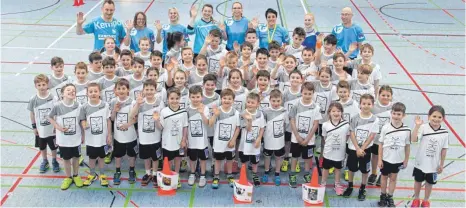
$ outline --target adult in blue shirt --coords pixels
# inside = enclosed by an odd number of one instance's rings
[[[77,22],[76,31],[77,35],[80,35],[94,33],[94,50],[96,51],[101,49],[104,45],[104,39],[107,37],[111,37],[115,39],[115,44],[119,47],[124,38],[125,38],[126,34],[123,24],[118,20],[113,17],[115,9],[115,5],[113,0],[105,0],[101,8],[102,16],[94,19],[83,27],[83,23],[85,22],[84,14],[80,11],[77,15]]]
[[[332,30],[332,34],[336,36],[337,40],[337,48],[340,48],[346,55],[349,51],[350,53],[348,57],[351,59],[353,59],[357,57],[359,53],[359,48],[362,44],[365,39],[365,37],[361,27],[358,25],[353,23],[352,20],[353,14],[351,8],[346,7],[341,10],[341,17],[342,23],[335,26]],[[354,51],[350,52],[350,45],[355,43],[359,46]]]
[[[163,26],[159,20],[155,21],[155,26],[157,30],[156,41],[159,45],[163,40],[163,45],[162,49],[163,59],[161,60],[164,60],[165,56],[168,51],[167,42],[168,33],[180,32],[183,33],[186,44],[189,42],[189,37],[188,32],[186,27],[178,23],[179,22],[179,18],[180,16],[178,11],[177,8],[173,7],[168,9],[168,14],[170,23],[168,24],[163,24]]]
[[[134,20],[130,20],[126,21],[127,36],[124,41],[125,45],[127,46],[129,45],[131,50],[135,52],[139,52],[140,51],[139,46],[139,40],[144,37],[147,37],[150,41],[151,46],[150,49],[151,52],[154,47],[155,37],[154,32],[153,30],[147,27],[147,17],[144,12],[137,12],[134,17]]]
[[[243,17],[243,8],[241,3],[239,2],[235,2],[232,6],[232,17],[230,17],[224,21],[225,27],[225,35],[227,39],[226,48],[229,51],[234,49],[233,45],[236,41],[240,46],[245,41],[245,37],[248,29],[248,26],[249,22],[247,18]]]
[[[276,24],[278,14],[276,10],[270,8],[268,9],[267,9],[265,14],[267,22],[267,24],[260,24],[258,25],[256,30],[257,36],[259,40],[259,47],[262,48],[268,49],[268,44],[274,40],[278,42],[281,45],[285,44],[289,44],[290,40],[288,30],[285,28],[281,26]]]
[[[198,55],[201,49],[204,44],[205,39],[208,35],[211,30],[216,29],[224,30],[224,25],[222,24],[220,29],[218,23],[212,18],[213,12],[213,6],[210,4],[204,4],[202,8],[202,18],[196,21],[197,11],[197,7],[193,6],[190,11],[191,19],[189,24],[187,28],[190,35],[195,34],[195,38],[194,43],[193,50],[195,57]],[[224,39],[227,37],[223,37]]]

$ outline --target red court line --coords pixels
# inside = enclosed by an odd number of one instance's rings
[[[398,33],[398,31],[388,22],[374,6],[369,0],[366,0],[370,6],[385,23],[388,26],[396,33]],[[455,66],[459,66],[461,69],[465,69],[465,67],[464,66],[460,66],[454,63],[455,62],[448,61],[444,58],[443,57],[439,57],[435,54],[427,51],[425,51],[422,47],[418,49],[420,49],[432,55],[432,56],[440,58],[441,60],[446,62],[450,64]],[[414,46],[416,46],[416,44],[408,39],[403,35],[400,35],[400,37],[406,41],[411,43]],[[380,38],[382,37],[379,37],[381,35],[375,34]],[[372,28],[374,31],[376,30]],[[350,1],[354,2],[351,0],[350,0]],[[361,11],[360,13],[362,14]],[[376,31],[375,33],[377,33]]]
[[[462,173],[466,171],[466,170],[464,170],[459,172],[458,172],[450,175],[444,178],[440,179],[441,180],[445,180],[452,177]]]
[[[444,9],[441,10],[443,11],[450,16],[450,17],[455,18],[453,15],[446,10]]]
[[[384,40],[380,35],[376,34],[378,38],[396,61],[401,67],[408,77],[416,87],[421,93],[429,104],[432,106],[434,105],[433,103],[424,91],[406,68],[394,53]],[[377,32],[373,26],[362,12],[359,7],[355,4],[353,0],[350,0],[353,5],[358,11],[362,17],[369,26],[373,31],[374,33],[378,33]],[[444,122],[457,139],[463,146],[464,147],[466,147],[465,143],[446,119],[444,119]],[[372,6],[372,5],[368,0],[367,2]]]
[[[457,76],[466,76],[465,74],[454,74],[438,73],[410,73],[411,75],[420,76],[454,76],[452,77]],[[388,73],[391,75],[394,75],[399,73],[393,72]]]
[[[9,64],[28,64],[31,62],[17,61],[0,61],[0,63]],[[48,62],[34,62],[31,64],[38,65],[50,65],[50,63]],[[64,65],[73,66],[77,64],[69,64],[65,63]]]
[[[153,4],[155,0],[152,0],[149,5],[148,5],[144,11],[144,13],[146,13],[152,5]]]
[[[37,24],[27,23],[23,23],[7,22],[3,22],[0,24],[11,25],[19,25],[34,26],[51,27],[69,27],[72,25],[56,24],[43,24],[35,23]]]
[[[3,205],[8,199],[11,193],[16,189],[23,178],[24,177],[19,176],[14,183],[12,187],[10,187],[10,188],[3,198],[2,198],[0,206],[4,206]],[[33,159],[32,159],[28,165],[23,171],[21,175],[23,175],[27,174],[32,167],[32,166],[39,157],[41,154],[39,150]]]

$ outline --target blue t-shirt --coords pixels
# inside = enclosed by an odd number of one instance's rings
[[[104,45],[104,39],[107,37],[113,37],[115,40],[116,46],[120,47],[120,40],[121,40],[126,37],[126,32],[124,27],[122,23],[116,19],[114,17],[111,22],[108,22],[104,21],[102,17],[97,17],[83,27],[84,32],[87,33],[93,33],[94,35],[94,50],[100,50]]]
[[[150,42],[152,43],[156,42],[155,41],[154,31],[151,29],[147,27],[144,28],[139,30],[138,30],[135,28],[132,29],[130,33],[131,38],[130,49],[134,51],[134,52],[138,52],[140,51],[139,46],[139,41],[142,37],[146,37],[149,38]],[[152,51],[152,49],[149,50]]]
[[[281,45],[283,45],[283,43],[289,44],[290,40],[289,35],[287,29],[279,25],[276,25],[275,34],[274,32],[274,28],[270,28],[265,24],[259,24],[257,27],[256,31],[257,37],[259,40],[259,47],[268,49],[269,39],[268,41],[269,35],[274,37],[271,39],[276,41]]]
[[[332,31],[332,34],[336,36],[337,40],[337,48],[341,48],[344,53],[347,53],[350,45],[351,43],[356,42],[360,43],[364,41],[365,37],[361,27],[355,24],[353,24],[348,28],[344,27],[340,22],[340,24],[335,26]],[[356,49],[349,57],[350,58],[356,58],[359,52],[359,49]]]
[[[162,50],[164,59],[165,55],[168,51],[167,42],[166,40],[168,33],[178,32],[182,32],[183,33],[185,38],[185,42],[189,42],[190,39],[189,38],[188,31],[186,27],[180,24],[173,25],[169,24],[164,24],[162,27],[161,36],[163,40],[163,48]]]
[[[219,29],[216,23],[212,21],[206,23],[203,19],[199,19],[201,20],[196,21],[193,27],[191,29],[188,25],[188,34],[191,34],[189,35],[195,34],[195,39],[194,41],[193,52],[198,55],[204,43],[205,39],[208,35],[211,30],[215,29]]]
[[[303,42],[302,45],[306,48],[312,48],[315,52],[316,41],[317,43],[317,37],[320,33],[321,32],[317,32],[313,27],[312,30],[308,31],[306,31],[306,37]]]
[[[225,21],[224,23],[226,27],[226,33],[228,38],[226,46],[227,49],[231,50],[233,49],[233,45],[235,41],[239,43],[240,45],[244,43],[246,35],[248,28],[248,24],[249,22],[247,18],[243,17],[239,20],[235,20],[231,17],[226,20]]]

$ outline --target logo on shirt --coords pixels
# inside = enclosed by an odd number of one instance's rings
[[[310,127],[311,119],[310,117],[299,116],[298,119],[298,131],[299,133],[308,134],[309,132]]]
[[[340,150],[341,144],[340,135],[338,134],[332,134],[330,135],[330,139],[329,141],[331,142],[332,150]]]
[[[344,113],[343,115],[343,119],[346,121],[350,122],[350,114],[348,113]]]
[[[120,127],[123,125],[128,123],[128,114],[126,113],[117,113],[117,117],[116,122],[117,130],[120,130],[121,131]]]
[[[439,144],[438,145],[438,141],[433,138],[432,138],[428,140],[428,142],[426,150],[426,155],[427,157],[431,157],[431,158],[435,157],[435,154]]]
[[[357,129],[356,134],[356,139],[358,143],[358,146],[361,147],[362,147],[363,143],[365,142],[369,135],[369,131],[367,130],[361,129]]]
[[[343,27],[339,26],[337,26],[337,28],[336,26],[334,30],[336,34],[338,34],[342,32],[343,31]]]
[[[171,127],[171,131],[170,131],[172,136],[178,136],[180,133],[180,129],[181,125],[180,120],[173,120],[172,123]]]
[[[169,30],[171,26],[169,25],[171,24],[164,24],[162,27],[163,30]]]
[[[396,137],[392,137],[390,138],[392,143],[390,147],[391,150],[396,150],[400,149],[401,146],[403,146],[402,143],[402,141],[400,137],[398,136]]]
[[[324,114],[326,110],[327,104],[327,98],[319,95],[317,95],[316,98],[316,103],[319,105],[320,109],[320,113]]]
[[[143,126],[142,131],[145,133],[151,133],[155,132],[155,121],[153,119],[152,115],[143,115]]]
[[[191,137],[203,137],[203,131],[202,120],[192,120],[191,119],[189,127],[190,126]]]
[[[273,128],[274,138],[279,138],[283,136],[284,134],[284,121],[282,120],[278,120],[280,121],[273,121]]]
[[[379,128],[379,134],[381,133],[382,127],[390,121],[390,118],[388,117],[379,117],[379,124],[378,122]]]
[[[234,22],[233,19],[228,19],[227,21],[226,19],[226,24],[227,26],[231,26],[233,23]]]
[[[67,129],[64,133],[64,135],[75,135],[76,133],[76,118],[74,117],[65,117],[67,118],[63,118],[63,126],[66,130]]]
[[[259,127],[255,126],[252,126],[251,131],[248,131],[247,133],[245,142],[248,143],[253,143],[256,139],[258,136],[259,131]]]
[[[231,139],[232,125],[230,124],[226,124],[220,123],[219,126],[219,140],[224,141],[229,141]]]
[[[242,101],[235,101],[234,103],[234,107],[237,111],[241,112],[242,110]]]
[[[90,117],[90,121],[91,133],[93,135],[99,135],[103,133],[103,119],[100,115],[99,117]]]
[[[46,108],[42,109],[38,109],[39,117],[39,122],[41,126],[46,126],[50,125],[50,123],[48,119],[48,116],[51,110],[51,108]]]

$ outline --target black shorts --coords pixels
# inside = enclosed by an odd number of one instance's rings
[[[214,156],[215,160],[221,161],[226,159],[227,160],[233,160],[235,157],[235,151],[227,151],[225,152],[220,153],[216,152],[213,153],[213,158]]]
[[[273,155],[276,157],[283,157],[285,154],[285,149],[284,147],[278,150],[269,150],[264,148],[263,151],[264,156],[269,157]]]
[[[188,156],[191,161],[203,160],[204,161],[208,159],[209,157],[209,152],[208,148],[202,149],[204,150],[196,149],[189,149],[188,147],[187,154]]]
[[[239,153],[239,157],[241,161],[241,163],[251,162],[253,164],[257,164],[259,163],[260,155],[244,155],[244,154],[241,150]]]
[[[397,163],[393,164],[385,161],[383,161],[383,167],[384,168],[380,169],[382,175],[387,176],[392,173],[397,174],[400,170],[401,166],[402,168],[403,163]]]
[[[302,159],[308,159],[313,158],[315,145],[311,145],[303,146],[297,143],[293,143],[293,142],[291,143],[290,152],[292,153],[292,157],[295,158],[302,157]]]
[[[285,130],[284,139],[285,137],[285,142],[291,142],[291,138],[292,134],[291,132],[286,132]]]
[[[379,145],[374,143],[371,147],[370,150],[371,148],[371,153],[375,155],[379,155],[378,154]]]
[[[91,159],[104,158],[106,156],[105,151],[105,145],[100,147],[95,147],[87,145],[86,148],[86,155]]]
[[[162,148],[162,153],[164,158],[167,157],[169,161],[171,161],[177,157],[183,157],[184,155],[185,154],[180,154],[180,150],[176,150],[172,151],[168,150]]]
[[[365,156],[363,157],[357,157],[356,151],[350,149],[348,154],[347,165],[349,170],[353,172],[361,171],[361,173],[365,174],[369,173],[371,165],[371,156],[370,149],[366,149],[365,152]]]
[[[45,150],[47,146],[48,145],[51,150],[55,150],[59,147],[56,145],[55,146],[55,141],[56,137],[54,136],[47,137],[45,138],[41,138],[38,136],[36,136],[35,139],[35,147],[39,147],[40,150]]]
[[[73,158],[79,158],[81,155],[81,145],[74,147],[59,147],[61,158],[65,160],[69,160]]]
[[[423,182],[424,180],[428,183],[432,185],[436,184],[437,182],[437,178],[438,174],[436,173],[425,173],[421,170],[417,168],[414,168],[413,172],[413,176],[416,182]]]
[[[113,154],[115,158],[120,158],[126,155],[129,157],[136,157],[138,150],[137,140],[127,143],[121,143],[114,139]]]
[[[342,169],[343,167],[343,162],[345,161],[335,161],[328,159],[324,157],[323,160],[323,165],[322,163],[323,168],[327,170],[333,168],[338,169]]]
[[[139,144],[139,158],[144,160],[147,159],[151,159],[152,161],[156,161],[161,159],[162,157],[162,153],[161,144],[160,142],[158,143],[143,145],[144,144]]]

